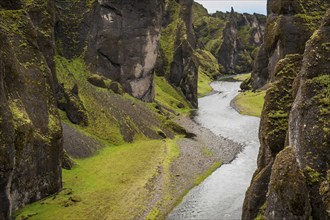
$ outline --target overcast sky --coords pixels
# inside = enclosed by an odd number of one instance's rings
[[[266,8],[267,0],[194,0],[197,2],[201,4],[206,8],[207,8],[209,13],[213,13],[217,11],[224,11],[222,12],[230,11],[231,7],[233,7],[235,11],[243,13],[245,12],[247,13],[254,14],[252,13],[266,14]]]

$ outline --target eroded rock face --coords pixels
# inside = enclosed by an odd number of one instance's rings
[[[38,3],[34,5],[22,4],[12,1],[1,2],[0,7],[0,36],[1,40],[0,49],[0,173],[0,219],[7,219],[16,210],[26,204],[37,200],[57,192],[61,189],[61,166],[62,142],[61,127],[54,96],[54,86],[51,62],[50,63],[51,51],[41,50],[40,45],[49,45],[49,41],[41,36],[39,31],[47,29],[52,36],[51,24],[45,28],[40,22],[37,30],[33,17],[28,14]],[[44,15],[52,17],[47,4],[41,4],[39,8],[43,10]],[[23,6],[27,11],[19,10]]]
[[[277,62],[288,54],[302,54],[304,51],[306,42],[317,28],[321,21],[327,7],[330,2],[328,0],[324,1],[307,1],[287,0],[283,1],[269,0],[268,3],[268,15],[265,33],[264,43],[260,51],[252,73],[252,77],[251,84],[254,89],[262,88],[266,83],[275,81],[275,69]]]
[[[290,116],[289,144],[294,148],[297,160],[301,169],[305,172],[311,201],[312,211],[312,216],[318,219],[326,219],[329,215],[329,206],[324,203],[320,194],[321,182],[327,179],[327,172],[329,172],[330,156],[330,100],[329,96],[330,82],[330,70],[329,66],[330,60],[330,10],[328,10],[323,26],[317,31],[313,35],[306,45],[302,70],[298,78],[297,93]]]
[[[306,179],[301,171],[296,159],[294,150],[290,146],[279,153],[276,158],[274,164],[272,168],[272,174],[271,174],[266,203],[265,218],[270,220],[283,219],[308,219],[310,215],[311,211],[309,200],[309,195],[308,190],[306,186]]]
[[[165,3],[165,8],[162,25],[163,24],[161,39],[160,57],[158,55],[157,66],[157,75],[164,75],[171,84],[175,87],[177,87],[182,91],[186,98],[194,108],[198,106],[197,93],[198,63],[195,56],[196,42],[192,24],[192,12],[193,0],[182,0],[178,1],[172,0],[167,0]]]
[[[153,75],[156,62],[160,33],[163,4],[163,0],[125,1],[103,0],[97,2],[94,9],[91,31],[88,37],[87,61],[92,69],[108,78],[120,82],[124,90],[133,96],[141,100],[149,102],[154,99]]]
[[[256,14],[238,13],[234,11],[223,13],[224,12],[217,12],[209,15],[207,11],[201,4],[195,2],[193,6],[193,24],[197,42],[198,49],[209,51],[211,53],[216,57],[220,65],[221,69],[217,74],[225,73],[226,74],[234,74],[251,72],[258,49],[263,42],[263,39],[266,22],[266,15]]]
[[[294,100],[292,88],[295,79],[301,68],[302,56],[298,54],[294,55],[289,55],[278,63],[276,69],[276,81],[268,90],[265,97],[265,104],[262,112],[259,132],[260,148],[258,158],[258,167],[251,181],[251,185],[247,191],[243,209],[243,219],[248,219],[255,218],[258,214],[260,209],[265,202],[268,189],[268,185],[271,174],[271,169],[277,154],[286,146],[286,136],[288,128],[288,120],[293,100]]]
[[[311,217],[315,219],[328,219],[330,211],[329,204],[329,189],[328,184],[330,156],[329,140],[330,130],[329,94],[330,82],[329,60],[330,50],[329,44],[330,20],[330,11],[329,9],[319,30],[315,31],[311,38],[307,43],[303,57],[298,54],[285,55],[285,59],[280,60],[275,67],[275,77],[274,82],[268,90],[265,99],[265,104],[262,114],[259,137],[261,143],[258,160],[258,168],[253,177],[245,198],[242,219],[253,219],[259,216],[268,219],[307,219]]]
[[[229,74],[233,74],[244,73],[252,71],[253,61],[255,58],[255,49],[259,47],[263,43],[263,39],[266,20],[264,16],[256,14],[252,15],[248,14],[241,14],[237,13],[232,10],[229,14],[225,14],[225,16],[228,21],[224,30],[223,31],[223,41],[221,46],[216,56],[219,62],[223,67],[223,73]],[[220,15],[215,14],[216,17]]]

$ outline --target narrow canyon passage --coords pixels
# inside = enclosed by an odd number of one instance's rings
[[[183,200],[167,217],[168,220],[185,219],[241,219],[243,200],[253,174],[256,168],[256,164],[259,144],[258,135],[259,118],[249,116],[241,115],[229,105],[231,101],[238,93],[240,82],[232,82],[218,81],[211,84],[212,88],[215,90],[214,94],[199,99],[199,108],[194,119],[204,127],[209,129],[216,134],[232,140],[245,146],[243,151],[229,164],[224,164],[203,182],[188,193]]]

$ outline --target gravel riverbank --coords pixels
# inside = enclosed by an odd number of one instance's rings
[[[189,132],[196,135],[190,138],[183,138],[178,140],[177,143],[180,150],[180,155],[170,164],[170,182],[165,190],[168,195],[169,200],[161,200],[161,204],[158,208],[161,214],[161,215],[169,213],[174,206],[179,203],[185,194],[192,188],[197,185],[221,165],[229,163],[234,160],[237,154],[242,151],[244,146],[233,141],[214,134],[208,129],[198,124],[188,117],[178,117],[175,121]],[[164,193],[163,189],[158,192],[162,191]],[[161,218],[166,216],[160,216]]]

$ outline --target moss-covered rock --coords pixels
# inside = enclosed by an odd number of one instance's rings
[[[202,5],[195,3],[193,9],[194,9],[193,16],[193,24],[197,40],[197,44],[199,48],[206,50],[212,53],[217,59],[222,68],[220,72],[232,74],[250,72],[252,69],[253,61],[255,58],[255,54],[254,50],[260,46],[263,41],[264,28],[266,21],[266,16],[255,14],[254,15],[237,13],[233,11],[230,13],[217,12],[211,15],[208,14],[206,10]]]
[[[257,185],[253,183],[259,181],[257,177],[261,174],[266,167],[272,167],[272,164],[277,154],[284,148],[288,129],[288,122],[289,114],[294,98],[292,89],[294,80],[301,68],[302,56],[298,54],[287,56],[277,64],[276,71],[276,80],[267,91],[265,98],[265,102],[262,113],[261,118],[259,138],[260,140],[260,149],[258,159],[258,168],[253,177],[250,188],[248,189],[248,193],[245,199],[243,215],[243,219],[255,218],[258,213],[258,211],[265,202],[266,195],[268,188],[268,182],[266,181],[261,185]],[[259,202],[254,201],[255,197],[252,196],[255,192],[259,192]],[[266,175],[270,179],[270,168]]]
[[[27,11],[32,14],[30,10],[25,11],[25,5],[12,1],[2,1],[0,8],[0,36],[1,40],[0,49],[0,126],[0,196],[1,200],[0,213],[0,219],[8,219],[11,213],[24,205],[58,192],[61,188],[61,162],[62,144],[61,127],[54,94],[53,77],[51,67],[48,63],[51,59],[51,52],[41,49],[44,45],[49,45],[47,40],[39,35],[43,27],[34,25],[33,15],[29,15]],[[42,13],[48,14],[47,9]]]
[[[192,14],[193,0],[182,0],[178,1],[172,0],[167,0],[165,3],[165,10],[163,20],[163,27],[160,40],[160,44],[162,55],[157,58],[162,60],[157,62],[163,64],[164,73],[160,74],[165,76],[172,85],[180,89],[186,98],[194,108],[198,106],[197,97],[198,64],[195,56],[196,42],[192,24]]]
[[[276,64],[273,82],[267,92],[261,123],[259,136],[261,144],[258,160],[258,168],[247,192],[244,204],[243,219],[256,218],[264,203],[268,205],[263,215],[266,219],[306,219],[310,218],[317,219],[329,219],[329,196],[327,186],[330,157],[329,140],[330,131],[329,92],[329,51],[329,31],[330,11],[329,9],[320,28],[312,36],[306,45],[303,56],[298,54],[287,55],[278,62],[273,60]],[[272,10],[286,13],[287,19],[294,13],[302,9],[306,10],[301,1],[291,1],[291,3],[298,4],[288,11],[278,8]],[[257,177],[261,175],[261,171],[271,165],[272,167],[270,181],[258,186],[259,181]],[[255,192],[261,193],[255,202]],[[280,34],[289,35],[290,31]],[[263,52],[267,53],[267,48],[263,48]],[[312,3],[309,10],[313,12]],[[285,4],[290,1],[282,1],[281,3]],[[289,146],[283,150],[284,146]]]
[[[266,202],[267,206],[265,212],[265,219],[308,219],[311,213],[311,209],[309,201],[308,190],[306,185],[306,181],[305,177],[296,160],[295,153],[292,147],[287,147],[277,155],[273,166],[272,167],[272,172],[268,189],[267,199]]]
[[[330,40],[329,28],[330,22],[330,10],[328,10],[326,17],[320,29],[316,31],[306,45],[303,66],[296,85],[296,98],[290,116],[290,126],[289,139],[290,145],[294,147],[299,164],[304,171],[308,182],[308,187],[310,194],[312,210],[312,216],[319,219],[327,218],[329,213],[326,212],[327,206],[322,200],[319,190],[321,184],[327,177],[328,165],[330,161],[329,154],[330,156],[330,114],[329,110],[330,104],[330,78],[329,63],[330,51],[327,45]]]
[[[313,1],[291,0],[284,0],[278,1],[274,0],[270,0],[268,4],[268,15],[263,46],[259,53],[258,58],[253,69],[251,84],[254,89],[261,88],[266,84],[275,80],[275,68],[278,61],[282,59],[288,54],[303,54],[304,52],[306,42],[320,24],[323,16],[329,5],[330,1]]]

